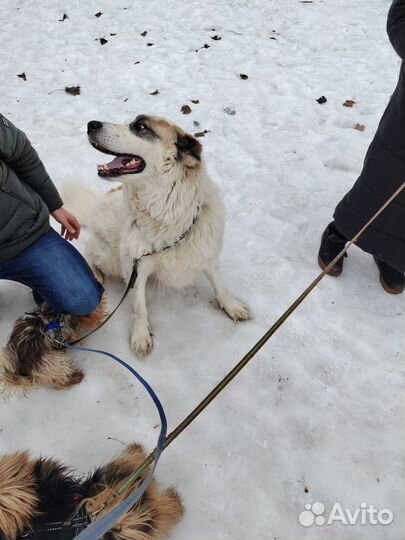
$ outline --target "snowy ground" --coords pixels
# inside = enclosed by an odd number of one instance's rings
[[[104,190],[94,168],[100,157],[86,142],[85,125],[91,119],[123,121],[143,111],[167,116],[191,132],[211,130],[203,140],[209,171],[222,188],[228,212],[223,267],[229,287],[252,306],[254,317],[249,323],[235,325],[212,304],[212,292],[204,281],[185,293],[151,291],[148,299],[155,338],[155,352],[144,362],[133,356],[128,347],[128,303],[114,320],[87,343],[112,351],[130,361],[151,382],[164,403],[173,428],[253,344],[318,273],[316,257],[320,236],[341,196],[350,188],[361,168],[363,157],[397,79],[399,62],[384,33],[389,0],[315,0],[308,4],[297,0],[109,1],[1,0],[2,41],[0,59],[2,112],[28,133],[58,186],[75,179]],[[162,485],[176,484],[183,496],[188,513],[174,533],[174,539],[260,540],[335,539],[397,540],[404,537],[404,339],[404,298],[388,296],[379,285],[376,267],[369,256],[353,248],[341,279],[327,278],[240,377],[164,455],[157,475]],[[34,453],[56,455],[83,472],[115,455],[126,441],[138,440],[152,450],[157,434],[155,412],[142,390],[119,368],[101,357],[75,354],[88,375],[82,385],[64,393],[42,390],[0,406],[1,452],[30,448]],[[393,511],[395,518],[391,525],[301,527],[297,519],[306,504],[321,501],[329,510],[335,501],[354,511],[362,502]],[[29,291],[17,284],[0,283],[0,332],[4,341],[14,319],[32,306]],[[80,83],[81,96],[52,91]],[[108,288],[113,306],[123,289],[111,284]],[[183,104],[191,105],[192,113],[186,117],[179,112]],[[235,117],[223,113],[225,105],[237,109]],[[352,109],[341,106],[347,98],[357,101]],[[329,101],[321,106],[315,100],[323,94]],[[364,133],[353,128],[358,122],[366,127]],[[25,71],[27,81],[16,76]],[[107,38],[105,46],[95,39]]]

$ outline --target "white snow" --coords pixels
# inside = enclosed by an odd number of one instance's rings
[[[144,361],[133,356],[128,345],[130,307],[127,302],[112,322],[86,343],[122,355],[147,378],[162,398],[172,429],[236,363],[319,272],[316,259],[321,233],[331,218],[335,205],[358,177],[366,150],[397,79],[400,62],[384,33],[389,0],[315,0],[310,4],[294,0],[209,0],[89,1],[1,0],[2,41],[0,51],[1,111],[29,135],[57,185],[74,180],[105,190],[95,171],[101,156],[86,143],[86,122],[93,119],[121,122],[144,112],[166,116],[191,132],[211,130],[202,141],[209,170],[222,189],[227,209],[227,228],[222,263],[228,286],[252,307],[253,321],[235,325],[216,308],[209,285],[203,281],[184,293],[150,291],[148,300],[155,339],[154,352]],[[224,394],[164,453],[156,476],[163,486],[177,485],[188,511],[173,536],[176,540],[212,538],[219,540],[375,539],[396,540],[404,535],[403,501],[404,497],[404,298],[387,295],[381,288],[372,258],[354,247],[339,279],[327,278]],[[157,415],[145,393],[120,367],[97,355],[74,353],[88,375],[79,387],[60,393],[42,388],[27,399],[18,396],[0,406],[0,452],[29,448],[33,453],[57,456],[84,472],[111,458],[125,443],[136,439],[152,450],[157,436]],[[354,511],[362,502],[393,511],[395,518],[391,525],[301,527],[297,519],[305,504],[319,501],[329,509],[335,501]],[[4,342],[15,318],[33,306],[28,289],[16,284],[0,282],[0,332]],[[118,301],[123,287],[108,283],[111,307]],[[81,96],[66,95],[63,87],[81,84]],[[179,111],[183,103],[192,106],[188,117]],[[347,98],[357,101],[352,109],[341,106]],[[227,105],[237,110],[235,117],[222,112]],[[322,94],[329,100],[322,106],[315,101]],[[357,122],[366,126],[364,133],[353,129]],[[27,82],[16,76],[25,71]],[[109,40],[102,47],[97,37]],[[206,43],[211,47],[194,52]]]

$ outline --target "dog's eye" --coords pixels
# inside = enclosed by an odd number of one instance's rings
[[[144,131],[148,129],[146,125],[144,123],[140,122],[141,123],[137,123],[135,127],[137,131]]]

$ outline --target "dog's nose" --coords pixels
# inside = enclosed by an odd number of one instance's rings
[[[89,121],[87,127],[87,132],[89,133],[92,131],[99,130],[103,126],[102,122],[96,121]]]

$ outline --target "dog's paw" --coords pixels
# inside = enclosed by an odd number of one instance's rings
[[[131,336],[130,341],[130,346],[133,351],[140,356],[145,356],[149,354],[152,350],[153,346],[153,340],[151,335],[149,331],[147,331],[141,334],[141,333],[134,331]]]
[[[236,298],[229,294],[224,298],[218,299],[221,307],[225,312],[234,322],[248,320],[250,317],[250,312],[248,307],[242,302]]]
[[[76,369],[72,374],[68,381],[66,385],[66,387],[79,384],[83,381],[84,377],[85,376],[83,371],[79,369]]]
[[[53,385],[52,385],[54,389],[59,390],[69,388],[72,386],[80,384],[83,380],[85,375],[83,371],[79,369],[74,369],[64,381],[54,381]]]

